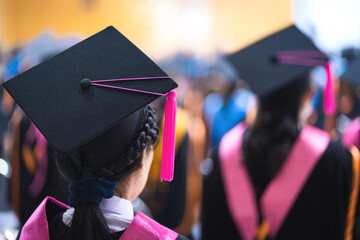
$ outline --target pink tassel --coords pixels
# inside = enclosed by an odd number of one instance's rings
[[[334,82],[333,75],[331,69],[330,62],[327,62],[327,63],[325,66],[326,71],[327,75],[327,80],[324,93],[324,111],[326,115],[330,115],[334,114],[336,109],[335,105],[335,101]]]
[[[166,181],[172,181],[174,172],[175,145],[176,121],[176,91],[172,90],[167,94],[167,98],[165,104],[164,124],[163,139],[162,161],[161,168],[161,181],[165,180]]]

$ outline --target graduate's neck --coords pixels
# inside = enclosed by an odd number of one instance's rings
[[[114,196],[115,196],[131,201],[132,192],[133,186],[132,188],[133,182],[131,176],[129,180],[128,178],[127,181],[119,182],[116,184],[115,193],[114,191]]]
[[[152,146],[149,150],[145,149],[144,149],[140,166],[138,170],[131,175],[127,177],[123,180],[121,182],[117,182],[114,194],[115,196],[123,198],[132,201],[140,195],[146,184],[149,172],[153,157],[153,151]]]

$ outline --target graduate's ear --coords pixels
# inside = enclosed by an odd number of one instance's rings
[[[142,157],[139,168],[133,178],[135,182],[134,183],[130,198],[131,201],[138,197],[143,190],[146,184],[148,177],[153,157],[153,148],[150,149],[146,148],[143,151]]]
[[[139,170],[144,170],[148,171],[149,170],[152,163],[154,150],[153,146],[148,146],[143,150],[142,154],[142,158],[140,164]]]
[[[313,112],[313,106],[311,102],[311,101],[313,94],[313,89],[310,87],[309,87],[304,94],[301,99],[299,111],[299,120],[304,124],[308,123],[309,118]]]
[[[139,169],[143,169],[144,167],[144,162],[146,161],[147,153],[146,148],[145,148],[142,153],[142,156]]]
[[[301,104],[300,109],[302,109],[310,100],[311,102],[312,96],[313,98],[314,91],[312,87],[309,87],[306,91],[301,99],[301,103],[299,104]]]

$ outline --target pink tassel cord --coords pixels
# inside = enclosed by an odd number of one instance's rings
[[[95,80],[91,81],[89,80],[91,85],[101,87],[111,88],[114,89],[118,89],[122,90],[135,92],[149,94],[162,96],[166,94],[164,94],[155,92],[147,91],[136,89],[127,88],[123,87],[114,86],[102,84],[100,83],[116,82],[125,81],[142,80],[161,79],[170,79],[170,77],[166,76],[162,76],[158,77],[147,77],[131,78],[111,79],[99,80]]]
[[[172,90],[167,94],[167,98],[165,104],[164,124],[163,145],[162,155],[161,172],[161,181],[172,181],[174,172],[175,145],[176,121],[176,91]]]
[[[176,92],[174,89],[166,94],[141,90],[109,85],[103,84],[101,83],[110,82],[128,81],[135,80],[160,79],[168,79],[171,77],[165,76],[160,77],[151,77],[131,78],[113,79],[97,80],[83,79],[82,81],[86,80],[83,86],[81,81],[80,84],[83,87],[89,87],[90,85],[94,86],[101,87],[116,89],[141,93],[162,96],[167,95],[167,98],[165,104],[164,124],[163,143],[162,162],[161,167],[161,175],[160,177],[161,181],[172,181],[174,176],[174,164],[175,152],[176,118]]]
[[[328,62],[325,66],[326,71],[327,75],[327,80],[325,88],[324,97],[324,110],[325,114],[330,115],[334,114],[335,112],[335,102],[334,83],[333,74],[332,72],[330,63]]]
[[[315,66],[324,66],[327,74],[327,80],[326,85],[324,91],[324,104],[323,106],[325,115],[331,115],[335,113],[336,109],[335,100],[334,83],[334,79],[329,60],[328,62],[318,58],[324,58],[327,56],[319,51],[305,50],[296,50],[294,51],[281,51],[277,53],[277,59],[279,63],[286,64],[290,64],[306,66],[314,67]]]

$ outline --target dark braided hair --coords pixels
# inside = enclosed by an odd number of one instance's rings
[[[301,100],[310,86],[310,82],[309,75],[305,75],[298,78],[291,83],[275,92],[265,97],[260,98],[260,104],[257,117],[253,127],[244,133],[243,147],[244,161],[254,185],[258,199],[272,178],[279,172],[295,141],[300,131],[298,121],[301,104]]]
[[[120,182],[135,172],[140,168],[143,153],[146,148],[146,153],[156,145],[158,141],[159,130],[157,126],[157,117],[155,112],[151,105],[147,105],[142,109],[144,117],[137,133],[130,143],[128,150],[119,156],[119,158],[114,160],[105,166],[95,171],[90,170],[88,162],[79,148],[76,152],[69,154],[65,154],[57,153],[56,162],[60,173],[68,183],[72,183],[73,181],[85,178],[101,178],[110,181]],[[100,239],[109,240],[113,238],[110,233],[104,217],[100,209],[96,204],[91,203],[87,203],[76,208],[73,215],[70,231],[64,227],[55,239],[72,239],[76,240],[85,239],[96,240]]]

